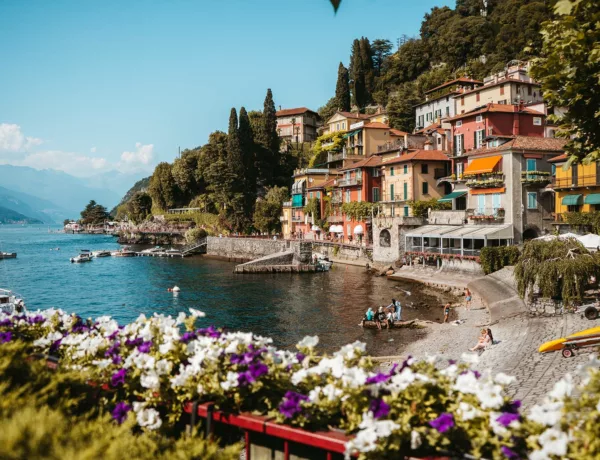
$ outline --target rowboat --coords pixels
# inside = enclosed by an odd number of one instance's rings
[[[589,347],[600,345],[600,326],[577,332],[568,336],[544,343],[540,346],[538,351],[541,353],[545,353],[557,351],[561,351],[563,356],[568,358],[574,356],[574,350]]]

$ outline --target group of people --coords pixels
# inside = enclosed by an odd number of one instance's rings
[[[474,347],[470,348],[470,351],[475,352],[473,351],[483,350],[494,343],[493,335],[490,328],[485,328],[481,330],[481,334],[478,340],[478,342]]]
[[[360,325],[363,326],[365,321],[375,321],[377,328],[382,330],[382,325],[387,327],[389,329],[390,325],[393,325],[394,321],[402,321],[401,315],[402,307],[400,302],[396,299],[392,299],[392,303],[385,307],[380,306],[376,313],[370,306],[368,309]]]

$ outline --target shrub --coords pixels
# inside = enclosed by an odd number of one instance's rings
[[[520,252],[517,246],[501,246],[497,247],[483,247],[480,254],[480,262],[483,270],[486,275],[499,270],[506,266],[511,266],[517,264],[520,254]]]
[[[185,238],[187,243],[189,244],[193,244],[199,241],[204,238],[206,238],[207,234],[206,230],[205,230],[201,228],[195,228],[188,230],[185,234]]]

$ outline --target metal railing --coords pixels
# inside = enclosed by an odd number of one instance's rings
[[[476,208],[468,212],[468,219],[479,222],[491,221],[502,220],[505,218],[505,212],[504,208],[500,207],[487,207],[483,208]]]
[[[343,198],[341,194],[333,194],[331,198],[331,202],[334,204],[338,204],[343,202]]]
[[[585,175],[587,176],[569,177],[553,177],[552,184],[554,188],[561,188],[582,187],[600,185],[600,176],[592,175]]]
[[[358,185],[362,184],[362,177],[352,177],[354,178],[342,179],[338,180],[338,186],[341,187],[345,187]]]
[[[503,185],[505,180],[503,173],[490,173],[488,174],[484,174],[472,176],[467,176],[466,186],[470,188],[488,188],[499,187]]]
[[[548,173],[546,174],[522,172],[521,177],[521,184],[528,186],[544,186],[548,184],[552,181],[552,176]]]
[[[461,250],[461,248],[451,247],[446,247],[434,246],[430,247],[426,246],[424,247],[416,245],[407,246],[407,252],[421,252],[435,254],[448,254],[470,256],[479,256],[481,251],[480,249],[469,249],[465,248]]]
[[[292,207],[292,201],[287,201],[283,202],[282,206],[285,207]]]
[[[339,223],[344,221],[342,220],[344,220],[342,215],[330,215],[332,216],[328,216],[327,220],[331,223]]]
[[[405,198],[403,193],[396,193],[392,195],[388,193],[383,193],[380,199],[381,202],[392,202],[405,201],[409,200],[409,197]]]

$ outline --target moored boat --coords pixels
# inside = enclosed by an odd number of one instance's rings
[[[77,256],[70,259],[71,264],[72,263],[79,263],[88,262],[92,261],[92,253],[86,250],[84,251],[83,251]]]
[[[0,312],[11,314],[15,312],[21,312],[25,310],[24,300],[21,297],[9,290],[0,288]]]
[[[0,260],[5,259],[12,259],[17,257],[17,253],[0,252]]]
[[[107,257],[111,256],[111,252],[107,250],[99,250],[97,251],[93,251],[92,254],[95,258]]]
[[[127,247],[125,247],[121,249],[120,250],[111,252],[112,257],[134,257],[137,255],[136,252]]]

